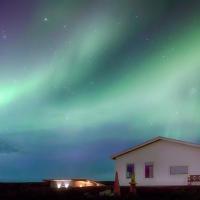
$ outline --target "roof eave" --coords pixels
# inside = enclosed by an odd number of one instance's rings
[[[116,158],[120,157],[126,154],[136,150],[145,146],[151,144],[160,140],[168,141],[171,142],[175,142],[181,144],[190,146],[198,148],[200,148],[200,145],[196,144],[183,141],[170,138],[166,138],[161,136],[158,136],[158,137],[151,139],[139,145],[137,145],[134,147],[128,149],[117,154],[113,154],[115,155],[111,156],[111,159],[116,160]]]

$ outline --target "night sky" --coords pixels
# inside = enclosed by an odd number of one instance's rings
[[[196,0],[0,0],[0,181],[36,181],[48,178],[87,178],[103,180],[112,180],[114,176],[114,162],[109,158],[113,154],[158,135],[196,142],[200,142],[200,14],[200,1]]]

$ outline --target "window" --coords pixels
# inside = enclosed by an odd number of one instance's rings
[[[145,178],[153,178],[153,163],[145,163]]]
[[[134,164],[130,164],[130,163],[126,165],[126,178],[131,178],[134,173]]]
[[[187,174],[188,174],[188,166],[170,166],[170,175]]]

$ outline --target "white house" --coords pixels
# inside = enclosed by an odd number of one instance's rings
[[[159,186],[188,185],[188,177],[193,177],[194,181],[200,177],[191,175],[200,175],[200,145],[178,140],[162,137],[156,137],[156,138],[149,140],[142,144],[136,146],[127,150],[123,151],[112,156],[112,159],[115,160],[116,168],[117,173],[118,171],[119,182],[121,186],[128,186],[132,175],[134,172],[135,176],[136,182],[138,186]],[[199,184],[196,181],[195,184]]]

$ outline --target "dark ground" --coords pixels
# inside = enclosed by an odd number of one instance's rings
[[[200,186],[171,187],[139,187],[137,189],[137,196],[131,196],[129,192],[129,187],[121,187],[121,197],[105,196],[99,196],[99,192],[106,190],[112,190],[112,186],[109,185],[105,187],[91,188],[73,188],[65,190],[51,189],[48,184],[40,183],[0,183],[0,200],[8,199],[31,200],[49,200],[53,199],[58,200],[116,200],[121,200],[119,199],[127,200],[131,199],[144,200],[186,200],[186,199],[193,200],[200,200]]]

